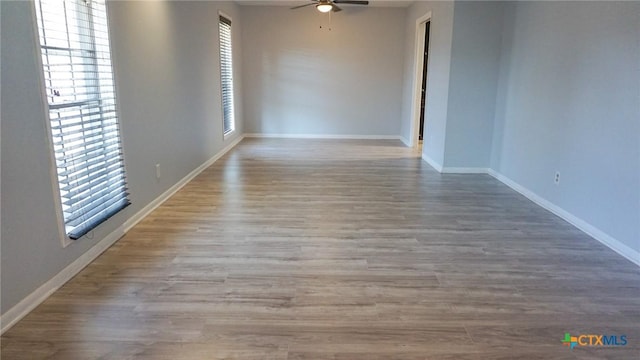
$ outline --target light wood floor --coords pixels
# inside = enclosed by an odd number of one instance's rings
[[[419,155],[395,141],[281,140],[246,140],[179,192],[1,338],[2,359],[351,359],[640,359],[640,269],[560,219],[532,203],[487,175],[440,175],[419,159]],[[629,343],[625,348],[568,348],[560,343],[565,334],[625,334]]]

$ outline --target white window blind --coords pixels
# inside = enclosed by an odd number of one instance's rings
[[[106,8],[104,0],[35,0],[36,10],[43,65],[46,95],[49,108],[51,134],[66,233],[72,239],[78,239],[129,204],[116,107],[116,102],[109,44]]]
[[[219,31],[220,53],[221,81],[223,116],[223,126],[224,134],[228,134],[234,130],[234,109],[233,86],[232,52],[231,20],[223,16],[219,16]]]

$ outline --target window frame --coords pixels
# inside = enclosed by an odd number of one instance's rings
[[[236,126],[235,85],[235,77],[234,75],[235,71],[233,55],[233,20],[231,16],[222,11],[218,11],[217,27],[218,31],[218,49],[219,69],[220,84],[219,82],[220,90],[220,101],[221,107],[220,107],[222,123],[223,140],[227,140],[231,136],[235,135],[236,131]],[[232,112],[231,130],[225,133],[225,124],[224,89],[222,67],[222,48],[220,26],[221,21],[220,16],[226,19],[231,23],[230,28],[231,50],[231,75],[232,73],[231,90]]]
[[[108,221],[110,217],[106,218],[91,229],[87,234],[83,235],[76,240],[72,239],[67,232],[62,200],[62,196],[60,187],[58,169],[56,163],[55,149],[51,119],[50,107],[48,99],[50,95],[47,91],[47,81],[44,72],[43,52],[40,38],[37,9],[35,2],[40,0],[29,1],[29,8],[31,13],[32,25],[32,39],[35,49],[36,64],[38,68],[37,74],[40,87],[40,94],[39,101],[44,113],[45,131],[45,135],[49,159],[49,172],[52,189],[58,234],[63,249],[83,238],[93,231],[103,223]],[[124,138],[120,116],[121,110],[118,82],[116,80],[116,61],[111,50],[113,47],[109,17],[109,1],[104,1],[105,5],[105,20],[107,24],[108,38],[108,43],[110,51],[111,70],[115,100],[115,111],[117,118],[117,124],[120,146],[122,150],[120,157],[124,173],[125,187],[127,178],[126,174],[127,172],[126,158],[124,148]],[[126,209],[126,205],[112,216]],[[131,204],[130,195],[125,196]],[[95,39],[91,45],[95,47]]]

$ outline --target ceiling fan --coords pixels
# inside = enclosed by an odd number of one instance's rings
[[[309,6],[314,5],[318,11],[325,13],[330,11],[337,12],[343,10],[336,5],[338,4],[369,5],[369,1],[355,0],[311,0],[311,3],[306,4],[293,7],[290,9],[296,9]]]

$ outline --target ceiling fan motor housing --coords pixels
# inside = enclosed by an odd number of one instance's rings
[[[293,7],[290,9],[296,9],[313,5],[315,5],[317,10],[324,13],[332,11],[337,12],[343,10],[335,4],[363,5],[368,5],[370,1],[360,0],[311,0],[312,2],[310,3]]]

